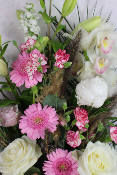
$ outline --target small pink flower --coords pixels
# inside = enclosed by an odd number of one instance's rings
[[[116,126],[114,127],[111,126],[110,129],[110,136],[113,142],[114,141],[117,145],[117,127]]]
[[[55,66],[59,68],[63,68],[64,67],[64,63],[68,61],[70,56],[69,54],[66,54],[66,50],[63,50],[59,49],[55,54],[55,60],[56,58]]]
[[[29,108],[24,111],[24,114],[27,116],[21,116],[22,119],[20,120],[19,127],[20,128],[22,133],[27,133],[27,136],[32,140],[36,140],[36,139],[41,137],[43,140],[45,135],[45,130],[47,130],[52,133],[55,131],[56,131],[56,125],[60,122],[56,121],[58,120],[58,117],[54,108],[49,107],[48,108],[46,104],[42,110],[41,104],[39,103],[37,104],[33,104],[29,106]]]
[[[103,39],[102,37],[101,43],[101,47],[100,47],[103,54],[108,54],[112,49],[115,42],[114,40],[109,38],[110,37],[104,37]]]
[[[104,74],[102,73],[106,72],[107,69],[109,64],[109,60],[107,59],[102,58],[98,57],[97,56],[95,66],[94,67],[98,75],[99,74]]]
[[[41,82],[42,82],[42,80],[43,74],[44,73],[48,71],[47,70],[48,66],[46,66],[47,62],[47,58],[36,49],[33,49],[30,54],[25,52],[26,51],[22,52],[22,56],[21,54],[19,54],[18,59],[13,62],[12,65],[13,70],[10,73],[10,79],[11,79],[13,83],[15,83],[17,87],[19,87],[25,83],[25,87],[27,88],[34,87],[32,86],[37,85],[38,81]],[[38,71],[38,68],[40,63],[43,71],[42,73]],[[41,64],[40,62],[41,59]]]
[[[12,106],[14,105],[7,105],[9,106],[1,107],[0,108],[0,120],[1,118],[0,126],[8,127],[17,125],[19,122],[19,121],[21,114],[19,110],[18,109],[18,105]]]
[[[67,133],[66,138],[67,144],[74,148],[79,146],[81,143],[81,138],[79,138],[79,131],[76,131],[76,133],[73,131],[69,130]]]
[[[67,123],[64,117],[63,117],[59,119],[59,123],[61,126],[65,126]]]
[[[74,109],[74,113],[76,120],[77,120],[76,125],[79,129],[79,130],[83,132],[87,131],[87,127],[86,129],[85,126],[88,122],[89,124],[88,115],[88,114],[86,110],[82,108],[80,110],[80,107],[76,107],[75,111]]]
[[[59,148],[55,150],[55,153],[54,151],[48,155],[47,154],[48,161],[45,161],[43,168],[43,171],[45,171],[45,175],[79,175],[78,171],[77,170],[78,166],[78,162],[75,161],[71,156],[72,151],[71,153],[70,151],[68,154],[68,150],[63,150]]]
[[[26,43],[21,45],[20,48],[21,52],[28,50],[30,50],[31,47],[32,49],[35,43],[37,41],[31,38],[29,39],[28,39]]]

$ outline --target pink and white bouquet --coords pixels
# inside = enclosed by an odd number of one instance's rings
[[[40,0],[40,3],[43,10],[38,12],[38,16],[35,16],[35,11],[33,3],[26,3],[25,12],[17,10],[17,17],[21,24],[21,28],[24,32],[24,42],[19,48],[16,41],[12,41],[14,45],[18,48],[19,54],[17,58],[10,67],[4,57],[8,42],[4,43],[0,45],[0,76],[4,77],[6,81],[0,82],[1,86],[0,91],[5,99],[0,99],[0,172],[4,175],[84,175],[117,175],[117,153],[116,149],[117,139],[117,127],[116,123],[117,119],[116,113],[117,101],[117,51],[116,47],[117,41],[117,34],[114,30],[114,26],[106,20],[101,20],[101,16],[94,16],[82,22],[70,33],[66,29],[65,25],[61,25],[62,20],[66,18],[73,10],[77,4],[77,0],[65,0],[63,6],[59,23],[55,17],[51,16],[51,7],[49,15],[46,12],[46,7],[44,1]],[[40,33],[41,28],[37,25],[40,14],[48,27],[47,36],[41,36]],[[5,91],[10,91],[16,100],[12,100],[7,97]],[[55,30],[50,35],[50,27]]]

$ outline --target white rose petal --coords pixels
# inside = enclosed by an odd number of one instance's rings
[[[115,149],[110,146],[110,145],[106,143],[102,143],[98,141],[98,142],[95,143],[89,142],[86,148],[82,154],[81,156],[81,152],[79,156],[78,152],[79,153],[78,149],[75,153],[78,157],[78,171],[80,175],[113,175],[117,175],[117,153]],[[74,158],[74,151],[72,157],[76,160],[77,160],[76,155]]]
[[[22,175],[31,167],[36,163],[38,158],[42,155],[41,148],[37,145],[35,140],[33,141],[26,136],[22,136],[22,138],[19,138],[15,140],[6,147],[3,152],[0,153],[0,172],[4,173],[2,174],[5,175]]]

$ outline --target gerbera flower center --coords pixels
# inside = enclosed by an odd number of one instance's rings
[[[35,129],[36,128],[40,128],[40,129],[45,126],[47,125],[49,117],[48,114],[43,111],[34,111],[34,112],[30,117],[29,122],[28,120],[29,125]]]
[[[62,157],[58,159],[54,162],[53,167],[55,171],[56,175],[71,175],[72,168],[72,164],[70,160],[68,158]]]

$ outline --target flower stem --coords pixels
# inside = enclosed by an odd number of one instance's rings
[[[49,74],[51,71],[51,59],[50,61],[51,53],[51,45],[49,44],[48,48],[49,46],[48,51],[48,55],[49,69]],[[48,37],[50,41],[50,24],[48,24]],[[51,17],[51,8],[52,0],[50,0],[50,4],[49,13],[49,17]]]
[[[53,41],[58,31],[60,25],[64,17],[62,15],[61,17],[57,27],[53,37],[52,39]]]

